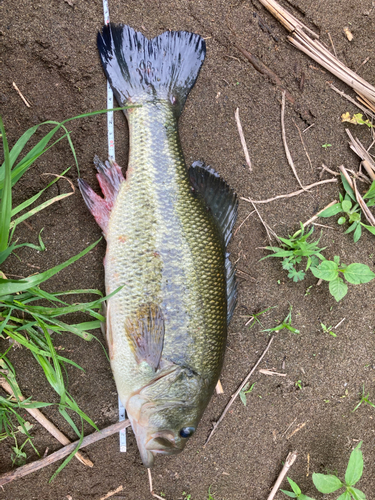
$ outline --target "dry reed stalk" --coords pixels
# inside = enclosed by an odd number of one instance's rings
[[[346,66],[336,57],[318,40],[318,36],[314,33],[300,21],[279,5],[276,0],[260,0],[263,6],[267,8],[283,25],[292,35],[287,37],[291,44],[306,54],[326,69],[350,86],[360,97],[361,102],[367,106],[371,111],[375,111],[375,88],[356,73]]]

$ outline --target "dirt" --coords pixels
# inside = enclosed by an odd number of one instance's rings
[[[323,498],[312,485],[311,472],[336,471],[343,477],[351,449],[362,439],[365,467],[359,487],[371,498],[375,481],[375,408],[363,405],[354,413],[363,385],[375,402],[374,282],[358,286],[350,285],[348,295],[337,304],[324,283],[319,286],[311,274],[301,283],[290,282],[277,259],[259,260],[266,255],[267,236],[255,213],[239,228],[253,207],[241,199],[237,228],[230,250],[238,268],[239,302],[230,328],[224,369],[221,379],[225,394],[213,397],[197,431],[180,456],[158,458],[153,473],[155,491],[169,499],[182,499],[184,491],[195,500],[206,500],[210,486],[215,500],[266,499],[289,451],[298,450],[298,459],[289,474],[309,497]],[[256,1],[157,1],[122,2],[110,0],[111,20],[126,23],[152,38],[166,30],[190,30],[206,37],[207,57],[198,80],[189,97],[180,124],[180,133],[187,164],[201,158],[217,170],[241,196],[260,200],[300,189],[286,160],[281,134],[280,115],[281,91],[253,68],[232,44],[234,38],[281,78],[283,86],[294,96],[297,105],[286,104],[286,136],[300,178],[305,185],[319,181],[322,162],[335,171],[340,164],[357,171],[359,160],[349,148],[344,126],[339,118],[343,112],[357,113],[357,108],[329,89],[328,81],[352,96],[354,92],[287,42],[285,29]],[[103,19],[101,2],[56,0],[20,1],[0,0],[1,34],[0,110],[11,146],[27,128],[46,120],[60,121],[73,115],[106,108],[106,85],[96,48],[96,36]],[[132,431],[128,431],[128,453],[120,453],[117,434],[85,449],[95,465],[91,470],[73,459],[51,484],[47,483],[59,463],[4,486],[0,500],[98,500],[122,484],[123,490],[111,497],[115,499],[141,500],[149,498],[147,473],[141,462]],[[78,192],[19,226],[18,240],[35,242],[42,227],[47,252],[22,249],[2,266],[5,274],[25,276],[61,263],[101,237],[101,233]],[[291,0],[285,5],[331,47],[330,34],[339,58],[371,83],[375,83],[375,11],[370,0],[339,0],[335,2]],[[65,353],[86,371],[82,372],[68,365],[69,390],[83,410],[102,428],[117,421],[117,394],[108,362],[99,341],[86,342],[68,333],[55,340]],[[313,189],[310,193],[257,206],[262,217],[280,237],[288,235],[339,195],[339,184],[326,184]],[[105,115],[71,122],[69,126],[83,177],[98,189],[92,160],[95,153],[105,159],[107,150]],[[245,407],[238,399],[206,448],[202,446],[231,395],[265,349],[270,336],[262,329],[273,327],[286,317],[290,303],[293,307],[292,325],[300,330],[299,336],[287,330],[278,332],[260,367],[286,373],[286,378],[255,373],[250,381],[255,384]],[[328,259],[338,254],[345,263],[362,262],[374,270],[374,238],[366,232],[357,245],[333,219],[325,220],[321,241]],[[88,255],[44,284],[48,291],[103,287],[103,241]],[[74,162],[66,141],[61,141],[31,169],[16,186],[13,203],[18,204],[46,185],[45,172],[60,173]],[[58,403],[58,398],[43,377],[40,368],[24,349],[17,349],[8,354],[16,368],[21,389],[26,397]],[[115,114],[116,160],[126,169],[128,149],[127,125],[122,115]],[[38,424],[33,428],[34,444],[41,454],[61,447]],[[251,174],[246,166],[234,118],[238,106],[253,166]],[[0,442],[0,474],[12,469],[10,440]],[[75,435],[54,407],[43,410],[72,440]],[[263,326],[245,327],[249,314],[274,306],[260,318]],[[372,143],[369,128],[349,126],[367,147]],[[49,190],[48,196],[70,191],[69,184],[61,181]],[[302,130],[312,126],[302,135],[313,166],[309,165],[296,126]],[[32,106],[28,109],[12,86],[14,81]],[[336,338],[322,331],[320,323],[335,327]],[[77,173],[74,165],[67,175],[76,185]],[[342,30],[347,26],[354,35],[350,43]],[[28,463],[38,458],[27,446]],[[262,29],[260,19],[272,32]]]

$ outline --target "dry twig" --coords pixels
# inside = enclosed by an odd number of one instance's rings
[[[282,138],[286,155],[290,166],[298,183],[302,189],[303,190],[305,191],[306,189],[302,184],[297,174],[292,157],[289,150],[286,139],[285,124],[285,94],[286,96],[285,90],[282,95],[281,117]]]
[[[15,82],[12,83],[13,87],[19,95],[23,101],[25,105],[29,108],[32,107],[23,95],[17,86]]]
[[[121,485],[115,490],[109,491],[103,498],[102,496],[100,500],[105,500],[118,493],[121,491],[123,491],[123,486]]]
[[[239,108],[237,108],[235,112],[235,118],[240,138],[241,143],[244,153],[247,165],[248,165],[250,173],[252,171],[252,167],[250,158],[249,154],[244,135],[239,115]]]
[[[370,104],[370,110],[375,104],[375,88],[365,80],[345,65],[336,57],[328,51],[322,43],[318,41],[318,36],[300,21],[293,16],[275,0],[259,0],[286,28],[292,35],[287,37],[290,43],[313,59],[356,91],[365,105]]]
[[[38,460],[17,468],[0,476],[0,487],[14,480],[25,476],[49,465],[63,458],[73,452],[77,447],[80,441],[76,441],[53,453],[45,458]],[[79,447],[82,448],[87,446],[111,435],[117,433],[122,429],[124,429],[130,426],[130,422],[128,419],[112,425],[106,428],[85,437],[82,441]]]
[[[325,210],[338,202],[339,201],[335,200],[331,202],[311,218],[303,224],[304,227],[308,226],[310,224],[318,218],[320,213],[321,213]]]
[[[208,443],[217,429],[219,425],[224,418],[229,409],[253,373],[269,349],[274,339],[272,336],[266,348],[252,369],[243,381],[235,393],[231,397],[230,401],[226,406],[219,419],[214,425],[212,430],[207,439],[204,445],[204,449]]]
[[[375,180],[375,163],[371,156],[359,140],[359,139],[353,137],[349,129],[346,129],[346,132],[349,138],[350,142],[350,148],[362,159],[362,163],[368,174],[372,180]]]
[[[275,496],[278,491],[281,484],[288,472],[290,468],[294,463],[298,455],[297,451],[293,451],[295,452],[289,452],[289,453],[286,459],[283,467],[278,477],[270,494],[267,499],[268,500],[273,500]]]
[[[297,129],[300,136],[301,141],[310,166],[311,168],[312,170],[313,168],[312,163],[306,147],[305,145],[301,131],[297,124],[296,124],[294,120],[292,120],[294,124]]]
[[[292,436],[298,432],[303,428],[304,428],[307,422],[305,422],[303,423],[296,428],[292,433],[287,436],[287,440],[289,440]]]
[[[374,114],[368,110],[369,109],[365,107],[360,104],[354,99],[350,96],[346,94],[333,85],[334,84],[329,83],[330,88],[343,97],[355,105],[369,116],[375,119],[375,114]]]
[[[41,411],[36,408],[29,408],[25,407],[26,411],[36,420],[52,435],[62,444],[65,446],[71,443],[71,441],[51,422],[45,417]],[[15,396],[10,385],[4,378],[0,377],[0,384],[3,389],[9,394],[15,398]],[[93,467],[93,462],[89,459],[85,457],[79,452],[74,455],[80,462],[89,467]],[[22,394],[17,394],[20,401],[26,400]]]
[[[275,372],[271,370],[264,369],[260,369],[259,372],[265,375],[276,376],[282,377],[286,377],[286,374]]]
[[[233,236],[237,236],[236,235],[239,231],[240,229],[243,225],[255,211],[254,209],[253,211],[249,213],[246,217],[241,223],[235,231],[234,230]]]
[[[329,183],[337,182],[337,179],[328,179],[326,180],[320,181],[309,185],[304,187],[306,188],[304,189],[287,194],[283,195],[279,195],[275,197],[269,199],[263,200],[251,200],[247,198],[241,197],[242,200],[252,203],[255,209],[255,204],[262,204],[269,203],[276,200],[284,198],[289,198],[297,196],[301,194],[307,190],[312,188],[318,185]]]
[[[160,500],[164,500],[166,499],[160,496],[155,493],[154,494],[152,480],[151,469],[148,468],[148,474],[150,490],[151,495],[156,498]]]

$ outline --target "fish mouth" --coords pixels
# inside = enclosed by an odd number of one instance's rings
[[[143,464],[150,469],[153,465],[156,454],[167,455],[174,455],[180,453],[182,450],[181,443],[176,443],[175,438],[173,433],[169,431],[161,431],[150,434],[149,429],[140,425],[134,418],[133,420],[129,414],[130,421],[137,441],[137,445],[140,453]]]
[[[173,433],[168,431],[162,431],[151,435],[149,440],[146,445],[146,449],[154,454],[173,455],[177,454],[181,452],[183,447],[180,447],[176,442]]]

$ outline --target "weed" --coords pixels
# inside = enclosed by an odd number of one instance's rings
[[[334,337],[338,337],[337,336],[332,330],[333,327],[331,326],[327,327],[325,324],[321,323],[320,324],[322,328],[323,332],[323,333],[327,333]]]
[[[307,241],[313,232],[313,228],[306,234],[304,234],[304,228],[301,222],[301,229],[288,238],[280,238],[281,243],[281,247],[265,247],[274,253],[261,259],[272,257],[282,258],[282,268],[288,271],[288,277],[292,279],[296,282],[303,280],[307,271],[310,270],[316,278],[329,282],[329,290],[337,302],[341,300],[347,293],[348,287],[342,278],[343,275],[349,283],[356,284],[367,283],[375,278],[375,275],[366,264],[355,263],[348,265],[340,264],[340,257],[335,255],[333,261],[327,260],[321,253],[325,248],[318,247],[319,240],[311,242]],[[305,270],[297,270],[296,265],[301,263],[303,258],[307,259]]]
[[[327,494],[334,493],[342,488],[346,489],[336,500],[366,500],[364,493],[360,490],[353,487],[361,478],[363,471],[363,455],[361,450],[362,440],[351,453],[345,475],[345,479],[343,482],[338,478],[336,474],[327,474],[313,473],[312,478],[314,484],[316,488],[320,493]],[[301,500],[315,500],[302,494],[301,490],[297,484],[288,477],[288,481],[293,491],[281,490],[283,493],[292,498],[297,498]]]
[[[375,408],[375,404],[370,401],[369,398],[369,392],[365,397],[365,388],[363,383],[362,393],[361,398],[359,402],[353,410],[354,413],[362,404],[362,403],[367,404],[374,408]]]
[[[312,478],[314,484],[318,491],[324,494],[333,493],[344,487],[345,491],[341,494],[337,500],[363,500],[367,500],[363,492],[353,487],[361,478],[363,471],[363,455],[361,450],[362,440],[351,453],[345,475],[345,479],[343,483],[336,475],[330,474],[327,475],[323,474],[313,473]]]
[[[247,383],[240,392],[239,395],[241,400],[245,407],[247,403],[246,395],[252,392],[253,389],[255,385],[255,383],[253,383],[250,387],[250,383]]]
[[[257,323],[261,326],[263,326],[260,320],[258,319],[259,317],[260,316],[264,314],[268,311],[276,307],[277,306],[271,306],[257,313],[253,313],[253,314],[249,316],[249,320],[247,322],[245,326],[249,326],[249,330],[250,329]]]
[[[348,222],[349,228],[344,232],[347,234],[353,232],[353,241],[357,242],[360,238],[362,234],[362,226],[370,232],[375,235],[375,227],[367,225],[361,222],[362,212],[357,201],[353,190],[350,186],[347,180],[343,174],[341,174],[341,179],[344,187],[345,195],[339,194],[339,203],[336,203],[319,214],[319,217],[326,218],[341,214],[337,222],[340,226]],[[367,207],[371,207],[375,205],[375,181],[373,181],[368,191],[363,196],[363,200],[367,199],[366,203]]]
[[[264,330],[262,331],[268,332],[272,332],[279,331],[285,328],[295,334],[299,334],[301,332],[290,325],[292,321],[291,319],[292,309],[292,305],[290,305],[288,314],[286,317],[280,324],[273,328]]]
[[[92,250],[98,241],[69,260],[44,272],[19,280],[8,280],[0,271],[0,339],[9,339],[16,345],[22,345],[30,351],[43,371],[47,380],[60,397],[59,411],[82,440],[83,430],[79,429],[68,412],[74,411],[79,417],[82,424],[84,419],[97,430],[96,425],[79,407],[67,390],[63,375],[67,363],[81,370],[80,366],[72,361],[57,354],[53,341],[54,336],[63,332],[73,333],[88,341],[94,338],[90,331],[99,327],[104,319],[100,312],[102,302],[106,299],[99,290],[74,290],[61,293],[48,293],[40,288],[41,284]],[[39,245],[28,243],[19,244],[13,241],[14,232],[20,223],[51,204],[73,194],[65,193],[31,208],[49,186],[56,182],[57,178],[38,193],[12,209],[12,188],[39,157],[64,138],[68,140],[78,171],[78,164],[74,147],[69,133],[64,124],[71,120],[105,112],[108,110],[104,110],[75,117],[61,123],[49,121],[30,128],[20,137],[10,151],[3,123],[0,116],[0,131],[2,138],[4,154],[4,161],[0,168],[0,265],[15,251],[24,246],[43,251],[45,247],[39,233]],[[0,354],[0,362],[1,374],[10,385],[15,395],[7,397],[0,396],[0,439],[10,438],[14,440],[12,451],[12,459],[16,464],[26,459],[24,448],[27,442],[32,445],[29,425],[19,413],[25,408],[40,408],[51,404],[19,399],[21,392],[16,381],[16,371],[7,356],[13,345]],[[25,153],[29,140],[42,125],[53,125],[53,128]],[[74,324],[63,321],[62,317],[78,311],[84,312],[90,316],[90,321]],[[99,297],[89,302],[76,303],[72,305],[65,301],[72,296],[79,296],[83,294],[92,294]],[[58,469],[52,478],[74,457],[75,450]],[[26,439],[22,445],[18,445],[17,436],[25,433]],[[63,135],[55,140],[55,134],[62,130]],[[21,154],[25,155],[19,160]]]
[[[313,499],[303,494],[297,483],[296,483],[288,477],[287,478],[287,479],[293,491],[292,492],[280,489],[280,491],[281,491],[289,497],[293,498],[297,498],[301,500],[313,500]]]
[[[302,387],[302,382],[301,380],[297,380],[295,384],[296,387],[300,390],[302,390],[303,386]]]
[[[322,149],[323,147],[326,151],[329,147],[332,147],[332,144],[326,143],[322,145]]]
[[[361,113],[353,114],[353,118],[350,118],[350,113],[348,112],[343,114],[342,113],[341,118],[342,122],[348,122],[357,125],[366,125],[370,128],[373,128],[374,126],[370,121],[369,119],[364,120],[362,115]]]

